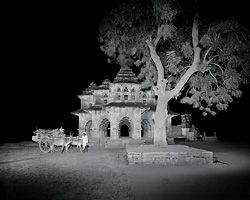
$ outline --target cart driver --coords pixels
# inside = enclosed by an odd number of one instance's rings
[[[63,127],[60,127],[59,132],[62,136],[63,135],[65,130],[64,131]]]
[[[85,131],[83,131],[82,134],[83,134],[82,137],[83,144],[84,152],[87,151],[88,151],[89,145],[88,144],[89,140],[88,142],[88,137]]]
[[[88,137],[85,131],[82,132],[82,137],[85,138],[86,143],[88,143]]]
[[[62,134],[64,131],[63,126],[62,128],[61,126],[59,130]]]

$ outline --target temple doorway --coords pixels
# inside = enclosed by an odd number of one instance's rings
[[[85,131],[89,138],[91,138],[92,133],[91,135],[92,131],[92,120],[90,120],[86,123],[85,127]]]
[[[110,123],[108,119],[103,119],[100,124],[99,129],[100,132],[102,137],[110,137]]]
[[[120,122],[119,126],[120,136],[121,137],[130,137],[131,135],[131,125],[128,119],[129,118],[123,118]]]
[[[127,125],[125,124],[123,124],[120,129],[120,136],[123,137],[129,137],[129,129]]]

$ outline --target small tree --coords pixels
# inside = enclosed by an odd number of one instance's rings
[[[138,77],[142,82],[142,87],[147,88],[152,87],[157,97],[157,102],[156,111],[154,115],[154,145],[166,145],[166,120],[169,116],[168,111],[168,102],[174,98],[184,103],[192,105],[193,107],[202,111],[204,116],[208,114],[215,115],[218,110],[226,110],[229,104],[236,98],[241,96],[240,84],[247,83],[247,77],[249,78],[250,55],[249,51],[250,37],[248,30],[243,27],[235,20],[211,20],[199,18],[199,8],[189,13],[185,10],[185,5],[177,4],[177,1],[152,0],[144,2],[138,1],[124,3],[113,9],[100,25],[99,36],[100,48],[108,57],[108,62],[116,61],[121,66],[136,66],[142,68]]]

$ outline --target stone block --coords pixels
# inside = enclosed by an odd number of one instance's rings
[[[203,141],[211,142],[215,142],[219,140],[218,139],[217,136],[204,136],[203,139]]]
[[[192,141],[196,140],[195,139],[194,132],[187,132],[187,140]]]
[[[129,148],[126,148],[127,153],[128,157],[128,162],[131,163],[155,164],[174,165],[178,165],[201,164],[211,164],[213,160],[213,153],[208,151],[203,150],[189,147],[182,145],[175,145],[167,146],[166,148],[162,148],[156,147],[152,145],[143,145],[137,146],[139,145],[135,146],[129,146]]]

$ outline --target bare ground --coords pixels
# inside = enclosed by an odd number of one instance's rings
[[[163,166],[141,165],[128,165],[125,158],[125,153],[124,149],[108,149],[91,146],[88,153],[78,152],[74,149],[70,149],[68,153],[62,154],[58,152],[45,154],[40,151],[36,143],[28,142],[21,142],[19,143],[11,143],[0,146],[0,178],[1,196],[5,199],[69,199],[100,200],[113,199],[117,200],[136,199],[141,199],[145,200],[149,199],[204,199],[250,199],[250,149],[249,145],[228,143],[209,143],[205,142],[191,143],[187,143],[187,145],[213,151],[215,163],[211,165],[191,166]]]

